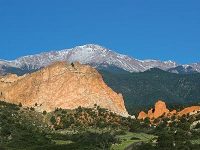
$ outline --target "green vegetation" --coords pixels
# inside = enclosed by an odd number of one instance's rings
[[[0,101],[0,145],[1,149],[5,148],[6,150],[9,149],[24,149],[27,147],[29,147],[37,145],[45,145],[50,143],[51,141],[47,138],[46,137],[46,133],[45,133],[48,129],[46,124],[42,123],[41,119],[40,114],[35,112],[23,109],[19,106],[12,104],[5,103]]]
[[[115,136],[119,139],[120,143],[114,144],[111,149],[114,150],[123,150],[129,146],[137,142],[146,142],[146,143],[153,140],[155,137],[156,139],[156,136],[144,133],[135,133],[129,132],[123,135],[121,135]]]
[[[115,113],[111,112],[108,110],[95,105],[94,108],[86,108],[78,107],[77,109],[73,110],[68,110],[68,111],[60,109],[56,109],[54,113],[52,115],[50,120],[56,130],[59,129],[77,128],[81,128],[83,129],[89,127],[97,128],[102,129],[107,128],[114,129],[135,130],[139,129],[140,125],[139,121],[132,119],[129,116],[128,118],[117,115]],[[60,120],[58,125],[56,119]]]
[[[90,150],[93,149],[97,150],[106,149],[111,149],[112,145],[119,142],[117,135],[133,128],[134,124],[137,124],[137,128],[135,126],[134,130],[139,129],[139,121],[119,116],[111,112],[96,105],[92,108],[84,108],[80,107],[74,110],[65,110],[57,108],[54,112],[49,113],[45,112],[36,112],[34,109],[24,108],[18,105],[11,104],[4,102],[0,102],[0,149],[17,150],[35,150],[46,149],[52,150],[57,149],[61,150],[72,149],[79,150],[86,149]]]
[[[133,145],[133,149],[140,150],[145,150],[148,146],[149,148],[147,149],[156,150],[199,150],[200,148],[200,130],[196,130],[196,129],[195,125],[194,127],[191,126],[193,122],[198,121],[200,116],[200,112],[195,115],[189,116],[190,115],[185,115],[181,117],[177,116],[172,116],[171,118],[161,117],[156,120],[158,124],[155,128],[150,131],[151,134],[159,136],[158,137],[156,141],[156,142],[141,143],[137,145]]]
[[[17,105],[6,103],[0,101],[0,149],[4,150],[73,150],[122,150],[128,148],[129,150],[133,149],[144,150],[148,149],[152,150],[163,149],[171,150],[178,149],[188,149],[195,150],[200,148],[200,133],[199,124],[191,126],[196,121],[200,120],[200,114],[192,115],[194,116],[185,115],[181,117],[173,116],[170,119],[163,116],[159,118],[155,121],[157,126],[152,125],[149,119],[141,120],[136,120],[129,117],[127,118],[119,116],[111,112],[96,105],[92,108],[85,108],[79,107],[73,110],[65,110],[58,108],[53,112],[37,112],[33,109],[24,108]]]
[[[175,74],[163,71],[155,68],[141,73],[118,72],[106,70],[99,70],[103,76],[105,82],[115,91],[123,94],[125,101],[126,107],[130,114],[136,114],[142,110],[147,110],[154,105],[157,100],[160,99],[164,100],[171,109],[180,107],[184,107],[187,105],[191,105],[199,103],[200,97],[200,73],[192,74]]]

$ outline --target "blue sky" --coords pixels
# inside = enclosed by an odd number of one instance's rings
[[[30,1],[24,0],[0,0],[0,59],[14,59],[20,56],[37,53],[50,50],[68,48],[89,43],[93,43],[101,45],[121,53],[126,54],[139,59],[149,59],[174,60],[180,63],[187,63],[200,62],[200,0],[34,0]]]

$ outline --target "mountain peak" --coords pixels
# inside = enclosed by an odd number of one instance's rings
[[[169,64],[173,64],[175,66],[178,64],[174,61],[170,60],[166,61],[164,61],[164,63]]]
[[[123,55],[111,50],[97,44],[84,44],[86,45],[79,46],[69,49],[65,49],[58,51],[54,51],[46,52],[34,55],[24,56],[12,61],[3,61],[5,60],[0,61],[0,73],[3,72],[7,72],[1,68],[3,68],[2,66],[12,67],[17,68],[24,70],[24,69],[29,70],[36,70],[49,65],[57,61],[64,61],[73,62],[77,61],[81,63],[82,64],[89,64],[96,68],[101,68],[110,67],[108,66],[119,68],[129,72],[143,72],[151,68],[158,68],[167,71],[172,68],[175,68],[175,73],[176,71],[176,67],[178,66],[175,62],[171,61],[150,60],[141,60],[135,59],[126,55]],[[190,66],[195,69],[191,69],[200,72],[200,64],[191,64]]]
[[[109,51],[109,50],[102,46],[95,44],[84,44],[86,45],[76,46],[75,48],[69,49],[72,51],[76,51],[74,50],[80,51],[82,51],[89,52],[87,51],[92,52],[105,53]]]
[[[97,44],[86,44],[78,47],[86,48],[99,49],[106,49],[102,46]]]

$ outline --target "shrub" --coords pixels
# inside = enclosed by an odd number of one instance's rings
[[[22,103],[20,101],[19,106],[20,107],[22,107]]]
[[[195,129],[200,129],[200,123],[196,123],[198,124],[195,126]]]
[[[44,115],[48,114],[47,113],[44,109],[43,114]]]
[[[131,140],[140,140],[140,138],[134,137],[132,137]]]
[[[50,122],[54,125],[56,123],[56,119],[55,116],[52,116],[50,120]]]
[[[33,111],[36,109],[32,107],[31,106],[30,110]]]

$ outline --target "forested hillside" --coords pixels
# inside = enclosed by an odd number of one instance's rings
[[[189,75],[183,74],[177,74],[166,72],[156,68],[140,73],[119,72],[115,72],[107,70],[100,70],[106,83],[115,91],[122,93],[124,97],[126,106],[130,113],[136,113],[141,110],[146,109],[151,106],[159,99],[164,100],[168,105],[170,107],[184,106],[193,104],[197,104],[200,100],[200,73],[188,74]]]

